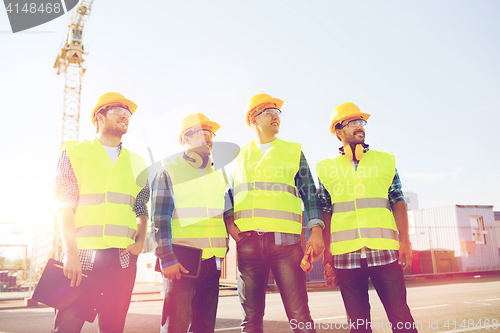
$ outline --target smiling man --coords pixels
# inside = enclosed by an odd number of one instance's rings
[[[185,150],[182,156],[165,162],[163,168],[156,176],[152,184],[152,217],[156,231],[155,238],[158,245],[155,251],[164,279],[164,300],[161,327],[161,333],[174,332],[178,333],[189,332],[198,333],[214,331],[218,301],[221,263],[227,252],[228,236],[223,218],[224,200],[224,192],[227,186],[226,176],[221,172],[214,169],[210,158],[213,138],[220,126],[201,113],[187,115],[182,121],[179,136],[179,142]],[[189,271],[180,264],[171,244],[179,244],[202,249],[202,262],[198,277],[185,276]]]
[[[131,297],[136,275],[136,264],[138,256],[143,250],[145,245],[149,194],[147,179],[146,165],[142,157],[124,148],[121,142],[122,136],[127,133],[130,118],[137,108],[136,104],[117,93],[111,92],[101,95],[91,115],[91,119],[96,128],[97,137],[93,140],[81,141],[67,141],[63,146],[57,168],[55,183],[56,214],[65,251],[63,255],[64,273],[71,281],[71,286],[78,287],[82,279],[82,270],[90,271],[88,275],[94,289],[86,296],[99,295],[88,302],[93,302],[98,312],[99,332],[122,332]],[[57,312],[53,326],[53,332],[80,332],[85,320],[78,318],[80,303],[75,305]]]
[[[282,101],[265,94],[257,94],[249,100],[246,110],[246,123],[254,130],[255,138],[243,147],[233,163],[231,170],[233,180],[228,188],[226,203],[232,208],[226,210],[225,218],[229,233],[237,241],[238,281],[238,291],[243,315],[242,332],[263,332],[263,320],[269,272],[271,270],[278,286],[291,327],[295,332],[315,332],[308,305],[308,298],[306,290],[306,274],[299,266],[304,253],[300,243],[302,228],[302,198],[309,221],[307,226],[312,232],[305,248],[313,247],[316,256],[321,256],[324,249],[322,234],[323,222],[315,187],[308,164],[299,144],[280,140],[276,136],[279,132]]]
[[[361,112],[357,106],[351,103],[345,103],[338,106],[331,114],[330,132],[342,142],[339,156],[325,159],[316,166],[320,184],[319,188],[323,206],[325,227],[324,234],[326,248],[324,257],[325,275],[330,274],[332,265],[336,271],[341,292],[350,323],[351,332],[371,332],[370,305],[368,295],[368,278],[371,280],[383,304],[394,332],[417,332],[407,303],[403,272],[411,267],[412,255],[409,239],[407,213],[400,180],[396,170],[394,156],[390,153],[372,150],[365,143],[365,128],[369,114]],[[402,270],[403,258],[407,261]]]

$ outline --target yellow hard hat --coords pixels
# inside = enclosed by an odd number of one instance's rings
[[[183,147],[183,138],[186,133],[190,130],[196,127],[209,127],[210,130],[215,133],[221,126],[217,123],[212,121],[204,115],[200,113],[195,113],[187,116],[183,118],[181,123],[180,130],[179,138],[179,142]]]
[[[332,112],[330,118],[331,124],[330,128],[330,132],[334,135],[336,135],[335,130],[335,126],[336,124],[348,119],[360,119],[367,120],[370,116],[370,114],[362,113],[358,107],[354,103],[346,102],[336,107]]]
[[[272,98],[270,95],[263,93],[253,96],[248,102],[245,110],[246,112],[246,121],[249,127],[250,125],[251,127],[250,119],[253,111],[258,107],[264,104],[265,103],[272,103],[276,105],[276,108],[281,109],[282,104],[283,106],[283,101],[279,99],[275,98]]]
[[[123,105],[127,107],[129,111],[133,114],[137,108],[137,105],[120,94],[115,92],[111,92],[101,95],[98,99],[96,105],[93,110],[91,116],[92,123],[95,125],[96,117],[97,113],[104,107],[113,104],[118,103]]]

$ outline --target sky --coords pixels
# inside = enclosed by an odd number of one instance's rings
[[[337,153],[340,142],[329,133],[329,116],[336,106],[348,101],[371,115],[366,128],[366,141],[372,149],[393,152],[404,191],[417,193],[420,209],[456,204],[471,205],[492,205],[500,211],[500,191],[498,130],[500,101],[500,2],[494,0],[406,1],[277,1],[196,0],[143,2],[123,0],[95,0],[83,33],[87,69],[82,82],[80,139],[94,138],[95,132],[89,116],[98,97],[105,92],[119,92],[139,105],[123,141],[126,147],[143,155],[147,163],[151,162],[147,148],[151,149],[154,159],[159,160],[183,150],[177,140],[181,118],[191,113],[202,112],[222,126],[214,140],[242,145],[255,137],[245,122],[245,106],[249,98],[259,92],[284,100],[279,139],[300,143],[313,173],[318,162]],[[0,11],[0,103],[3,118],[0,122],[1,156],[0,222],[22,223],[26,226],[52,222],[53,217],[53,182],[62,133],[64,77],[56,75],[53,65],[67,31],[70,14],[22,32],[13,34],[4,7]],[[0,239],[0,244],[20,242],[7,231]]]

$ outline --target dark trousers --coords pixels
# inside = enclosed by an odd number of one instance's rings
[[[269,270],[271,269],[280,292],[284,307],[292,329],[296,332],[315,332],[314,328],[308,330],[304,327],[314,327],[308,305],[308,298],[306,288],[306,274],[300,267],[300,262],[303,256],[303,251],[300,244],[280,246],[275,245],[274,233],[265,233],[261,236],[253,232],[251,236],[246,236],[237,243],[238,271],[238,291],[243,315],[242,332],[263,332],[263,320],[265,308],[265,298],[268,282]]]
[[[161,333],[185,333],[189,331],[195,333],[214,332],[218,302],[219,290],[219,282],[221,271],[217,269],[215,256],[211,258],[202,261],[200,273],[198,278],[185,277],[183,276],[178,280],[172,280],[163,278],[164,284],[164,298]]]
[[[130,256],[130,263],[128,268],[122,269],[119,258],[119,249],[115,248],[109,249],[97,250],[92,272],[88,276],[92,278],[95,288],[94,293],[88,295],[88,297],[92,297],[98,313],[98,322],[99,332],[106,333],[114,333],[123,332],[127,313],[129,307],[136,276],[136,268],[137,256],[132,254]],[[67,312],[77,311],[77,309],[68,309],[63,311],[56,311],[55,319],[52,328],[52,332],[64,333],[68,332],[80,332],[84,324],[84,320],[73,316]],[[78,307],[78,303],[74,306]]]
[[[338,279],[341,293],[351,326],[350,332],[372,332],[372,327],[379,327],[380,323],[372,323],[371,321],[368,288],[368,278],[370,278],[383,305],[391,325],[393,332],[417,332],[410,310],[407,304],[406,289],[401,267],[396,261],[390,264],[380,266],[368,267],[366,259],[361,259],[361,268],[355,269],[337,269]]]

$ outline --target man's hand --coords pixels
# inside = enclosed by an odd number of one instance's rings
[[[65,276],[71,279],[70,286],[73,287],[76,285],[77,287],[79,286],[82,279],[82,267],[78,254],[72,254],[74,255],[67,254],[65,262],[63,271]]]
[[[228,216],[225,221],[228,234],[230,234],[236,242],[239,242],[242,238],[238,236],[240,231],[239,229],[234,222],[234,216]]]
[[[399,254],[398,262],[401,266],[403,262],[403,257],[406,257],[406,262],[404,267],[403,268],[403,272],[406,271],[411,268],[412,264],[412,254],[411,247],[409,241],[403,241],[400,243]]]
[[[185,273],[186,274],[190,272],[184,268],[180,263],[176,264],[168,267],[162,270],[162,273],[165,278],[173,280],[182,278],[181,277],[181,272]]]
[[[329,263],[329,264],[333,265],[333,257],[329,249],[325,249],[324,254],[323,260],[323,264],[324,266]]]
[[[122,256],[129,252],[132,254],[137,255],[141,254],[144,248],[145,243],[143,239],[142,241],[137,241],[133,244],[129,245],[127,248],[120,252],[121,257]]]
[[[336,274],[336,270],[333,265],[334,264],[328,263],[327,262],[324,266],[324,272],[325,286],[332,288],[336,286],[338,282],[338,278]]]
[[[406,263],[403,268],[403,272],[411,268],[412,264],[412,254],[408,231],[408,218],[405,201],[401,200],[392,205],[392,209],[396,224],[400,237],[400,242],[398,264],[402,265],[404,256],[406,258]]]
[[[305,247],[307,250],[311,245],[313,248],[313,256],[316,260],[320,258],[321,258],[325,248],[322,233],[322,229],[320,226],[316,226],[311,229],[311,235],[308,240]]]
[[[333,265],[333,257],[330,251],[330,249],[325,249],[323,261],[324,277],[326,286],[332,288],[336,286],[338,282],[338,279],[336,274],[336,270]]]

